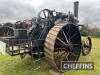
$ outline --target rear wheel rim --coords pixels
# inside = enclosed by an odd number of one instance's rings
[[[62,26],[58,26],[59,29],[57,33],[56,34],[55,40],[54,38],[53,40],[55,41],[53,45],[54,46],[53,50],[54,51],[48,50],[49,53],[51,51],[51,56],[49,56],[52,60],[51,60],[53,64],[54,62],[53,66],[55,63],[55,66],[54,67],[59,70],[60,70],[62,60],[63,61],[77,61],[79,58],[81,50],[81,37],[79,31],[75,25],[71,24],[67,24],[67,25],[60,27]],[[54,28],[55,30],[55,25],[53,29],[50,30],[55,33]],[[45,54],[48,60],[48,55],[45,53]],[[50,34],[49,32],[48,36]],[[43,50],[45,51],[45,49]]]

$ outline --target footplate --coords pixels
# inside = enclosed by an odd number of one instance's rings
[[[2,37],[2,41],[6,43],[6,51],[9,55],[13,56],[23,54],[29,53],[30,49],[29,50],[30,44],[28,39],[18,39],[11,37],[13,38],[9,37]],[[1,40],[1,39],[0,38],[0,40]]]

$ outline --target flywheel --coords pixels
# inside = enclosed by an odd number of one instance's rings
[[[60,25],[55,25],[49,32],[45,40],[44,51],[45,56],[48,62],[56,69],[60,71],[61,66],[61,62],[64,61],[77,61],[79,58],[81,51],[81,38],[80,33],[77,27],[73,24],[58,24]]]
[[[4,26],[0,28],[0,37],[5,37],[14,36],[14,29],[11,27]]]

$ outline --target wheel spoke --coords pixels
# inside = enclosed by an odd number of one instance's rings
[[[68,46],[68,44],[67,44],[59,38],[57,37],[58,40],[66,46]]]
[[[44,16],[46,18],[45,10],[43,10]]]
[[[71,38],[70,39],[70,40],[78,34],[76,33],[77,34],[73,34]]]
[[[63,51],[64,50],[65,52],[66,48],[55,48],[55,50],[59,51]]]
[[[68,35],[70,31],[70,26],[67,27],[69,28],[67,34]]]
[[[55,44],[61,47],[63,47],[63,45],[62,45],[60,41],[60,43],[56,42]]]
[[[71,27],[69,26],[68,25],[69,30],[68,28],[67,36],[69,36],[69,39],[68,39],[70,42],[70,31]]]
[[[62,31],[67,43],[69,44],[69,42],[64,32],[65,31]]]
[[[6,36],[10,35],[9,34],[9,29],[8,32],[7,31]]]

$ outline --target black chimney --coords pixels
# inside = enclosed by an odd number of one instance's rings
[[[76,1],[74,3],[74,15],[77,19],[78,17],[78,9],[79,3],[80,2]]]

